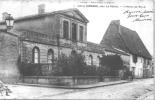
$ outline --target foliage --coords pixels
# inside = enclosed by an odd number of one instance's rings
[[[24,63],[21,64],[22,68],[22,72],[24,76],[38,76],[42,75],[41,70],[41,64],[32,64],[28,63],[30,64]]]
[[[64,54],[62,54],[60,55],[58,60],[56,60],[56,64],[54,68],[53,66],[52,73],[52,75],[59,76],[98,76],[96,75],[103,76],[116,76],[119,70],[123,68],[123,62],[120,56],[115,55],[111,56],[103,56],[101,59],[101,66],[99,67],[92,65],[87,65],[85,61],[85,57],[81,54],[75,53],[68,56],[67,56]],[[41,64],[39,64],[25,63],[20,61],[20,55],[17,63],[19,67],[19,72],[20,70],[21,75],[26,76],[33,76],[42,75]]]
[[[109,55],[107,56],[103,56],[101,59],[101,65],[98,69],[98,75],[101,76],[118,76],[118,70],[119,70],[124,68],[123,63],[123,62],[120,56],[116,55]]]
[[[85,57],[81,54],[74,53],[76,54],[71,55],[68,57],[65,55],[64,54],[60,55],[59,60],[57,60],[57,64],[54,73],[55,71],[54,75],[58,75],[69,76],[75,76],[84,75],[84,76],[88,75],[92,76],[90,75],[96,75],[96,67],[94,66],[90,66],[86,65],[85,61]]]
[[[63,75],[63,73],[67,72],[67,69],[64,68],[67,68],[68,64],[68,57],[65,55],[63,54],[59,56],[59,60],[57,60],[56,65],[57,66],[52,69],[54,70],[53,73],[54,71],[53,75]]]
[[[99,76],[109,76],[110,74],[109,75],[110,71],[110,68],[106,66],[102,66],[98,67],[97,71]]]
[[[68,63],[69,71],[71,71],[70,75],[75,75],[73,76],[79,75],[83,75],[84,73],[84,68],[86,67],[86,63],[84,62],[85,58],[83,55],[75,53],[75,54],[69,56]]]
[[[18,68],[21,75],[24,76],[38,76],[42,75],[41,70],[41,64],[34,64],[21,62],[21,57],[19,56],[17,63]]]
[[[101,59],[101,64],[102,66],[106,66],[110,68],[112,70],[118,70],[123,68],[123,61],[120,56],[116,55],[109,55],[107,56],[103,56]]]
[[[85,76],[97,76],[97,67],[93,65],[87,65],[84,67],[83,74]]]

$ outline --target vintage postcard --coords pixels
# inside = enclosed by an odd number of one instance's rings
[[[153,100],[153,94],[154,84],[153,80],[154,74],[154,51],[153,47],[154,27],[154,10],[153,6],[154,4],[153,0],[130,0],[126,1],[120,0],[1,0],[0,3],[0,99],[103,99],[122,100],[126,99],[137,100]]]

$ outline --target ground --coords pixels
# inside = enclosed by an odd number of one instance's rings
[[[153,93],[150,95],[149,95],[142,100],[153,100]]]
[[[1,98],[6,99],[43,99],[123,99],[134,99],[139,97],[147,93],[152,91],[153,89],[153,79],[139,79],[141,80],[136,80],[132,82],[128,83],[127,83],[116,85],[101,87],[89,89],[64,89],[39,87],[26,86],[18,85],[8,85],[8,86],[13,92],[9,95],[11,96],[0,96],[0,100]]]

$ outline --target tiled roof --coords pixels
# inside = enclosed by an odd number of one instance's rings
[[[105,52],[104,53],[104,48],[98,44],[90,42],[87,42],[87,50],[91,52],[94,52],[104,54]]]
[[[96,52],[100,53],[105,54],[105,51],[112,52],[113,53],[125,55],[130,55],[124,51],[119,50],[116,48],[106,45],[102,45],[90,42],[87,42],[87,49],[90,51]]]
[[[117,48],[127,52],[135,55],[140,56],[151,59],[152,58],[150,54],[146,48],[142,41],[137,33],[137,32],[134,31],[123,26],[119,24],[119,21],[112,21],[109,26],[100,44],[102,45],[106,45],[113,46]]]
[[[130,55],[128,53],[122,50],[118,50],[118,48],[112,47],[109,45],[102,44],[102,45],[105,49],[105,51],[106,51],[118,54],[125,55]]]

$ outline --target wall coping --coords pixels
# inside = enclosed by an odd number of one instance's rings
[[[24,78],[97,78],[101,76],[99,76],[24,76]],[[121,78],[118,76],[103,76],[101,77],[108,78]]]

